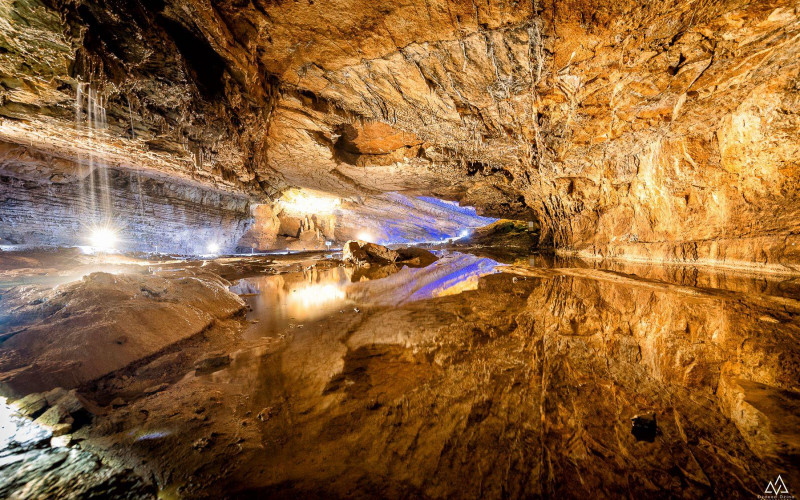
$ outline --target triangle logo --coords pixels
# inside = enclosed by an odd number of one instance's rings
[[[788,494],[789,492],[780,474],[774,482],[770,481],[764,493],[777,495],[783,493]]]

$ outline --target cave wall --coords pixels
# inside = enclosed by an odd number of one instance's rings
[[[252,223],[250,204],[247,197],[209,190],[203,187],[172,183],[162,180],[138,176],[130,172],[111,170],[109,174],[109,184],[114,216],[112,224],[119,232],[118,249],[125,251],[162,252],[194,255],[206,253],[208,245],[213,242],[223,251],[233,251]],[[45,183],[0,176],[0,244],[14,246],[89,246],[92,226],[105,223],[103,214],[90,209],[85,196],[86,186],[77,181],[65,183]]]
[[[279,199],[276,203],[252,206],[253,223],[238,244],[241,251],[286,250],[324,250],[331,247],[340,248],[346,241],[359,239],[385,244],[396,244],[426,242],[436,242],[463,237],[474,229],[493,223],[494,219],[477,215],[474,208],[459,206],[455,203],[428,197],[412,197],[397,193],[386,193],[363,198],[347,199],[337,199],[337,205],[332,210],[316,213],[287,206]]]
[[[590,257],[715,264],[799,273],[799,187],[800,3],[790,0],[694,2],[648,1],[466,2],[443,0],[399,4],[390,1],[320,0],[313,2],[156,1],[90,0],[80,2],[22,0],[2,6],[9,22],[0,27],[0,139],[11,146],[0,151],[0,168],[20,176],[42,157],[39,179],[62,174],[59,165],[80,159],[88,146],[117,169],[143,169],[242,193],[257,203],[269,203],[290,187],[307,187],[346,197],[366,197],[396,191],[409,195],[430,194],[478,207],[480,214],[541,220],[543,242],[561,251]],[[90,81],[103,94],[109,118],[108,131],[89,138],[75,122],[74,100],[78,81]]]

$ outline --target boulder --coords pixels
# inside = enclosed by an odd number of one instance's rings
[[[376,244],[359,240],[352,240],[345,243],[343,250],[343,260],[358,264],[387,264],[395,262],[399,256],[398,252],[381,245]]]
[[[431,251],[416,247],[408,247],[406,248],[401,248],[396,250],[399,255],[397,262],[414,267],[424,267],[438,260],[438,258]]]
[[[343,260],[347,262],[358,264],[364,266],[376,264],[381,266],[394,263],[403,264],[415,267],[424,267],[439,259],[432,253],[425,249],[413,247],[401,248],[393,250],[381,245],[376,244],[359,240],[351,240],[346,243],[343,248]]]
[[[32,418],[36,418],[42,414],[48,408],[48,402],[44,394],[38,393],[34,393],[28,395],[16,402],[16,407],[20,414]]]

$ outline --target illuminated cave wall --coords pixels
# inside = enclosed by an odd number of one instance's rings
[[[198,255],[208,253],[210,245],[217,246],[220,253],[274,250],[310,250],[327,248],[326,241],[336,248],[349,239],[364,239],[385,244],[440,241],[465,235],[472,229],[492,223],[494,219],[478,216],[473,208],[461,207],[456,203],[428,197],[412,197],[397,193],[388,193],[357,200],[338,200],[329,207],[315,203],[290,207],[280,201],[274,205],[252,203],[247,197],[186,184],[141,177],[132,172],[108,170],[113,223],[119,230],[118,250]],[[2,176],[0,184],[0,244],[4,249],[37,246],[82,246],[90,244],[92,217],[88,216],[81,194],[81,182],[55,183]]]
[[[457,203],[429,197],[411,197],[396,193],[389,193],[368,198],[355,210],[346,210],[348,206],[339,214],[336,235],[338,240],[357,239],[365,239],[384,244],[440,241],[465,235],[472,229],[490,224],[497,219],[478,216],[473,207],[460,207]]]
[[[119,229],[118,249],[124,251],[155,251],[184,254],[203,254],[211,242],[216,243],[224,251],[232,251],[241,237],[251,225],[250,203],[246,197],[205,189],[185,184],[172,183],[150,178],[139,178],[133,173],[108,170],[113,222]],[[81,199],[81,185],[77,182],[59,184],[3,177],[0,180],[0,245],[7,249],[22,246],[81,246],[89,244],[91,219],[85,209],[85,201]]]
[[[328,248],[326,241],[332,247],[339,247],[348,240],[359,239],[385,244],[403,244],[425,242],[438,242],[467,235],[472,229],[490,224],[497,219],[479,216],[473,207],[461,207],[457,203],[429,197],[415,197],[397,193],[389,193],[352,200],[345,200],[307,190],[291,190],[274,205],[258,205],[253,208],[254,220],[251,227],[238,244],[238,251],[285,250],[311,250]]]

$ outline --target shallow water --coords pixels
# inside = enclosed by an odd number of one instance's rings
[[[250,323],[246,333],[247,338],[273,335],[286,329],[303,328],[305,323],[318,320],[333,314],[379,306],[397,306],[411,302],[457,293],[477,288],[478,279],[482,276],[496,272],[501,265],[495,261],[467,254],[453,253],[444,256],[433,264],[424,268],[394,267],[389,275],[380,279],[367,279],[368,270],[339,267],[328,269],[311,266],[300,271],[276,275],[263,275],[239,279],[230,290],[244,297],[250,308],[246,318]],[[372,269],[373,273],[383,274],[380,269]]]
[[[274,274],[251,270],[234,286],[250,306],[242,338],[214,337],[215,333],[127,373],[131,377],[101,386],[104,402],[122,394],[127,404],[98,418],[84,445],[96,452],[133,465],[144,475],[157,478],[161,487],[184,497],[285,498],[520,498],[713,497],[754,498],[780,473],[793,494],[800,481],[800,311],[795,278],[616,264],[605,270],[594,264],[539,256],[496,260],[469,254],[447,253],[433,265],[419,269],[370,270],[372,280],[361,270],[302,263]],[[227,360],[209,370],[191,370],[193,363],[213,355]],[[169,388],[136,396],[134,389],[166,382]],[[230,274],[251,264],[232,261]]]
[[[800,484],[797,459],[800,448],[800,348],[800,303],[781,294],[703,288],[587,268],[501,267],[494,261],[456,253],[425,269],[401,271],[383,279],[355,282],[345,269],[260,278],[261,295],[253,297],[254,333],[273,335],[283,327],[281,342],[233,352],[230,366],[212,373],[190,377],[177,393],[218,391],[220,411],[209,413],[205,432],[218,432],[216,451],[205,453],[211,464],[190,474],[197,487],[182,490],[190,496],[209,488],[246,497],[457,497],[462,498],[611,497],[646,494],[656,497],[746,497],[757,494],[778,474]],[[232,456],[226,453],[232,429],[241,441]],[[209,406],[199,398],[189,398],[193,405]],[[190,433],[176,442],[200,438]]]

